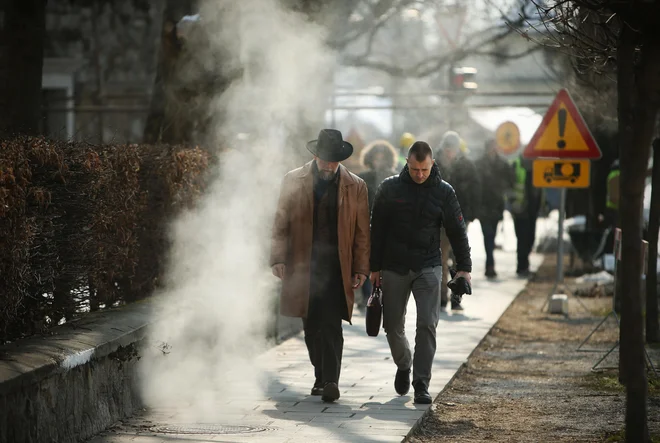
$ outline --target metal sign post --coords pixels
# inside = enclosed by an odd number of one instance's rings
[[[560,199],[557,246],[557,274],[556,281],[541,310],[549,304],[552,296],[556,294],[559,288],[563,286],[565,295],[573,295],[564,282],[563,262],[564,258],[564,243],[563,239],[567,188],[587,188],[590,184],[590,160],[599,158],[603,155],[567,90],[561,89],[548,109],[533,137],[522,152],[522,158],[534,159],[533,170],[533,186],[542,188],[547,187],[560,188]],[[587,308],[579,298],[575,297],[579,304],[588,312]]]
[[[556,289],[557,285],[564,285],[564,272],[563,268],[564,250],[564,243],[563,239],[564,231],[566,196],[567,191],[566,188],[561,188],[560,193],[559,219],[558,226],[557,267],[557,274],[555,288]]]
[[[565,210],[566,204],[566,198],[567,188],[560,188],[560,197],[557,245],[557,255],[556,280],[541,310],[545,310],[546,305],[549,305],[550,300],[553,295],[558,293],[558,289],[563,289],[563,293],[569,296],[573,296],[572,292],[564,282],[564,270],[563,266],[564,256],[564,242],[563,238],[564,234]],[[590,312],[589,310],[579,298],[574,296],[575,300],[579,303],[586,312]]]

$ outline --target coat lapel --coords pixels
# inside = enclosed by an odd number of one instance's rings
[[[355,183],[347,169],[343,165],[339,164],[340,172],[340,181],[338,197],[338,210],[341,211],[343,203],[344,203],[347,197],[349,188],[355,185]]]
[[[299,177],[302,182],[302,191],[304,202],[304,207],[305,211],[308,215],[310,220],[314,219],[313,218],[313,184],[312,162],[308,162],[303,168]]]

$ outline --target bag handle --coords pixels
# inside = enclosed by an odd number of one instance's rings
[[[374,289],[377,288],[381,288],[382,275],[381,272],[383,271],[379,271],[379,277],[375,284],[373,285]]]

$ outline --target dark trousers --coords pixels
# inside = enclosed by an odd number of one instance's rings
[[[481,220],[481,227],[483,235],[484,240],[484,244],[486,255],[486,268],[494,267],[495,264],[494,259],[495,239],[497,231],[497,227],[499,222],[498,220]]]
[[[618,211],[611,208],[607,208],[605,214],[605,221],[606,225],[610,227],[611,230],[608,236],[606,245],[604,253],[608,254],[612,254],[614,251],[614,246],[615,230],[618,224]]]
[[[436,331],[439,319],[440,306],[439,299],[439,288],[442,277],[442,270],[440,266],[423,268],[420,272],[409,271],[407,274],[401,275],[393,271],[383,270],[382,288],[384,300],[383,313],[383,326],[385,330],[393,359],[399,370],[413,369],[413,385],[421,383],[428,388],[432,373],[432,365],[436,350]],[[415,300],[417,313],[414,357],[405,333],[405,316],[411,291]]]
[[[325,284],[315,283],[313,277],[311,286],[308,315],[303,321],[305,341],[308,351],[310,360],[315,370],[315,376],[318,383],[338,382],[339,378],[343,349],[342,319],[347,311],[346,301],[340,272],[336,273],[325,279]]]
[[[515,233],[517,238],[517,272],[524,272],[529,270],[529,256],[532,250],[535,239],[536,226],[537,216],[521,216],[513,215]]]

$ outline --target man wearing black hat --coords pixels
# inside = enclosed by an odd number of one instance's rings
[[[271,264],[273,274],[282,280],[281,313],[286,316],[302,318],[306,343],[316,379],[310,394],[321,395],[323,401],[332,402],[340,397],[338,385],[343,348],[342,319],[350,322],[354,303],[354,289],[361,288],[369,274],[369,223],[368,192],[364,181],[348,171],[340,162],[350,157],[353,151],[351,144],[343,140],[341,132],[331,129],[322,129],[317,140],[308,143],[307,148],[314,156],[314,160],[286,174],[283,181],[272,233]]]

